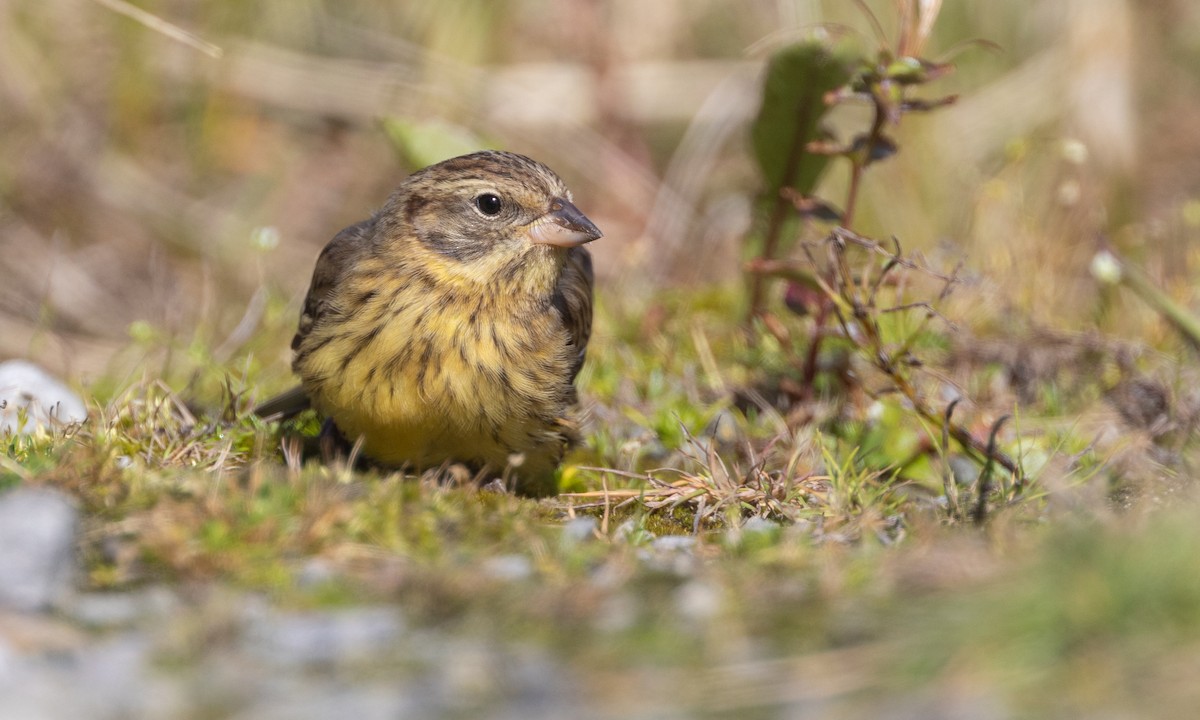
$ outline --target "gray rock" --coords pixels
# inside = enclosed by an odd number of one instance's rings
[[[976,483],[981,473],[981,467],[974,461],[962,455],[955,454],[950,456],[949,463],[953,479],[960,486],[971,486]]]
[[[695,580],[690,580],[676,590],[676,607],[680,614],[687,619],[700,623],[708,622],[717,616],[723,605],[723,600],[720,588],[710,582]]]
[[[103,720],[186,717],[180,686],[154,673],[149,641],[142,634],[121,634],[84,647],[54,652],[30,653],[21,651],[12,657],[6,672],[0,678],[0,718],[58,718],[85,717]]]
[[[574,680],[555,659],[544,650],[533,646],[500,646],[490,643],[451,637],[443,637],[439,654],[412,685],[414,705],[428,709],[423,717],[484,717],[496,720],[531,720],[543,718],[584,718],[589,716],[577,706],[578,689]]]
[[[317,587],[323,584],[335,581],[338,576],[336,571],[329,561],[322,558],[311,558],[305,562],[296,575],[296,581],[299,587],[309,589]]]
[[[607,595],[602,601],[592,617],[593,625],[600,631],[610,633],[620,633],[630,630],[638,618],[639,603],[629,592],[618,592]]]
[[[368,660],[385,655],[395,647],[404,629],[403,620],[393,608],[366,608],[317,612],[269,612],[251,621],[245,641],[255,655],[280,666],[325,665]]]
[[[579,516],[574,518],[563,525],[562,536],[564,543],[571,545],[595,539],[598,526],[598,522],[595,517],[583,516]]]
[[[665,554],[685,553],[690,554],[695,548],[697,541],[696,536],[686,535],[667,535],[653,539],[651,545],[654,551]]]
[[[517,647],[511,652],[505,653],[499,668],[503,683],[503,690],[497,698],[498,703],[486,703],[490,715],[498,720],[530,720],[556,718],[586,718],[592,715],[577,702],[579,690],[574,681],[564,670],[562,664],[551,657],[543,650],[531,647]]]
[[[515,554],[508,554],[489,558],[482,564],[482,570],[487,576],[497,580],[513,582],[526,579],[533,575],[534,569],[531,559],[527,556]]]
[[[644,545],[652,540],[656,537],[654,533],[644,528],[640,523],[636,522],[632,519],[628,519],[621,523],[615,530],[613,534],[614,539],[621,541],[630,545],[637,546]]]
[[[156,587],[132,592],[97,592],[78,594],[62,611],[65,616],[84,626],[99,628],[129,627],[148,620],[165,618],[178,609],[179,602],[177,597],[165,587]]]
[[[38,488],[19,488],[0,496],[0,605],[22,610],[44,610],[64,600],[71,587],[75,570],[74,551],[78,520],[76,510],[70,499],[60,492]]]
[[[86,698],[85,707],[103,708],[109,717],[135,717],[142,714],[143,703],[147,700],[149,673],[151,659],[149,638],[140,633],[123,634],[104,640],[76,656],[72,665],[70,686],[80,699]]]
[[[239,720],[320,720],[328,718],[354,718],[358,720],[403,720],[407,718],[431,717],[429,713],[414,707],[412,701],[393,684],[388,686],[352,684],[324,678],[283,677],[260,687],[259,692],[248,707],[230,717]]]
[[[739,525],[732,526],[724,533],[724,543],[730,547],[740,547],[749,542],[755,546],[760,546],[770,544],[778,540],[783,534],[783,527],[777,522],[756,516],[747,519]]]
[[[10,360],[0,364],[0,434],[32,432],[40,427],[55,427],[84,421],[87,417],[86,408],[82,400],[65,385],[34,364],[21,360]],[[25,415],[23,424],[19,416],[22,409]]]
[[[777,522],[761,517],[755,516],[746,520],[743,524],[741,529],[743,533],[752,534],[762,534],[771,535],[778,534],[781,530],[782,526]]]
[[[694,536],[668,535],[653,539],[647,547],[640,548],[639,556],[647,566],[657,571],[673,574],[680,577],[690,576],[694,572],[697,565],[695,550],[697,541]]]

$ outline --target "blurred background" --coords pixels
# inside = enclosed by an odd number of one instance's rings
[[[635,302],[662,288],[736,283],[758,182],[748,149],[747,126],[757,110],[760,74],[770,50],[815,33],[846,33],[870,49],[896,36],[893,2],[868,1],[884,36],[859,6],[842,0],[437,0],[383,3],[363,0],[0,0],[0,359],[25,356],[85,386],[116,386],[136,373],[178,371],[194,364],[241,362],[286,384],[289,340],[316,255],[337,230],[370,214],[407,173],[449,149],[497,146],[537,157],[563,174],[582,209],[607,233],[596,249],[602,303]],[[1190,0],[954,0],[946,3],[925,55],[955,63],[957,72],[925,89],[936,95],[960,93],[959,103],[935,113],[908,117],[899,133],[901,154],[869,172],[856,229],[884,238],[890,235],[946,265],[964,262],[970,279],[953,314],[981,333],[1027,328],[1096,329],[1150,341],[1169,332],[1151,311],[1121,308],[1092,281],[1087,267],[1101,240],[1111,242],[1185,302],[1193,299],[1200,201],[1200,5]],[[828,197],[838,198],[845,172],[828,176]]]

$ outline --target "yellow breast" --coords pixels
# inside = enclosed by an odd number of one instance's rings
[[[518,302],[506,307],[505,298],[467,302],[444,296],[406,300],[379,296],[332,327],[315,329],[307,341],[313,348],[296,365],[317,410],[332,418],[349,442],[361,437],[366,455],[389,465],[436,466],[451,460],[489,466],[494,471],[502,471],[513,454],[523,455],[522,475],[551,474],[562,456],[565,441],[558,423],[567,412],[570,393],[570,347],[558,316],[551,308]]]

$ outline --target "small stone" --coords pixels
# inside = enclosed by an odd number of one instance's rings
[[[178,598],[164,586],[131,592],[93,592],[77,595],[63,610],[66,616],[83,625],[98,628],[130,627],[152,618],[166,617],[178,607]]]
[[[493,493],[502,495],[507,493],[509,489],[502,478],[495,478],[490,481],[480,486],[480,492]]]
[[[598,527],[598,523],[595,517],[580,516],[572,519],[563,526],[562,533],[562,537],[565,542],[572,544],[576,544],[595,539]]]
[[[489,558],[483,564],[483,570],[486,575],[497,580],[508,581],[516,581],[525,579],[531,576],[534,570],[531,560],[523,555],[510,554]]]
[[[334,568],[327,560],[320,558],[311,558],[303,564],[296,576],[297,585],[301,588],[310,589],[332,582],[337,579],[337,574]]]
[[[323,720],[329,718],[354,718],[358,720],[433,717],[434,713],[414,705],[411,694],[397,689],[398,682],[383,686],[377,684],[349,683],[328,677],[304,678],[287,676],[263,684],[247,706],[230,715],[220,712],[213,714],[235,720]],[[178,717],[209,717],[192,709],[190,715],[182,713]]]
[[[644,528],[640,523],[636,522],[632,519],[628,519],[618,525],[614,532],[614,539],[636,546],[645,544],[647,542],[651,541],[656,537],[654,533]]]
[[[0,496],[0,605],[27,611],[44,610],[64,600],[71,587],[75,570],[74,551],[77,527],[77,511],[68,497],[56,491],[38,488],[18,488]]]
[[[755,516],[746,520],[740,525],[731,527],[724,535],[724,541],[730,547],[745,547],[749,549],[766,547],[775,543],[783,535],[783,528],[779,523],[762,517]]]
[[[949,457],[948,462],[952,477],[957,485],[961,487],[970,487],[976,483],[981,473],[981,468],[974,460],[962,455],[954,454]]]
[[[696,544],[696,540],[695,536],[687,535],[667,535],[654,539],[651,544],[654,551],[662,553],[691,553],[694,549]]]
[[[90,593],[74,599],[69,610],[69,616],[84,625],[101,628],[108,628],[133,625],[138,619],[142,609],[135,596],[128,593]]]
[[[751,534],[773,534],[778,533],[781,529],[781,524],[762,517],[754,516],[744,522],[741,529],[744,533]]]
[[[82,400],[65,385],[34,364],[21,360],[10,360],[0,364],[0,434],[15,433],[29,433],[43,427],[58,427],[87,420],[87,411]]]
[[[695,536],[675,535],[668,535],[656,538],[645,548],[639,552],[639,557],[650,567],[660,572],[670,573],[680,577],[690,576],[694,572],[697,562],[695,551],[697,542]]]
[[[280,612],[252,613],[254,617],[245,641],[257,655],[281,666],[320,665],[369,660],[385,654],[396,645],[404,628],[401,618],[394,610],[386,608],[358,608],[350,610],[315,612]]]
[[[627,592],[611,593],[602,601],[592,617],[595,627],[602,632],[615,633],[624,632],[632,628],[638,618],[638,601]]]
[[[138,710],[156,694],[148,691],[149,670],[152,657],[152,643],[147,635],[140,633],[122,633],[101,641],[76,654],[71,685],[78,697],[87,698],[90,706],[105,709],[98,715],[110,717],[129,717],[141,714]]]
[[[676,594],[676,605],[680,613],[691,620],[698,622],[704,622],[712,619],[721,611],[722,601],[720,590],[711,583],[695,580],[691,580],[680,587]]]

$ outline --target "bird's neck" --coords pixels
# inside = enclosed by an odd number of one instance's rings
[[[516,300],[547,301],[554,293],[560,280],[565,259],[565,251],[556,247],[537,245],[518,253],[496,252],[464,262],[423,252],[424,261],[416,263],[423,274],[430,275],[435,283],[460,290],[465,293],[486,292]]]
[[[547,298],[554,293],[561,277],[565,254],[561,249],[543,245],[539,245],[530,249],[522,256],[497,264],[493,269],[493,284],[500,291],[523,297],[541,299]]]

